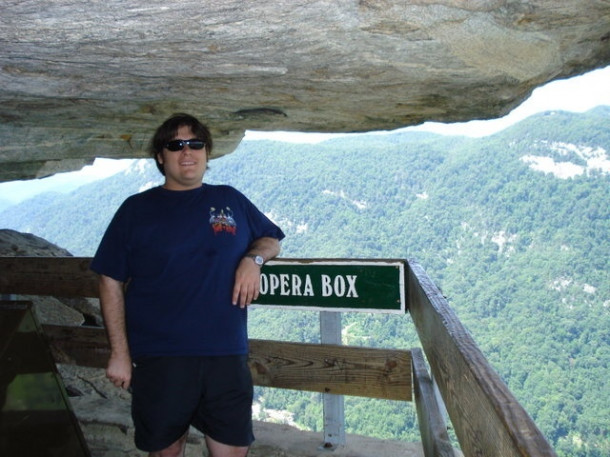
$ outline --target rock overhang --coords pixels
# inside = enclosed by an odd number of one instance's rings
[[[429,121],[452,122],[498,117],[509,112],[539,86],[551,80],[575,75],[610,64],[610,3],[593,0],[570,0],[559,3],[549,0],[454,0],[397,2],[391,0],[329,1],[262,0],[252,4],[234,0],[204,3],[194,0],[171,3],[146,0],[92,2],[5,0],[0,21],[0,39],[3,51],[0,55],[0,181],[27,179],[80,168],[98,157],[121,158],[145,157],[147,143],[154,128],[173,112],[190,112],[208,123],[215,138],[215,157],[234,151],[246,130],[288,130],[310,132],[356,132],[393,129]]]

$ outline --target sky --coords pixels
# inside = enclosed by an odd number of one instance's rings
[[[610,66],[572,78],[554,81],[534,90],[530,97],[506,116],[491,120],[477,120],[464,123],[449,124],[428,122],[418,126],[410,127],[400,130],[415,131],[427,131],[447,135],[462,135],[477,137],[490,135],[532,115],[540,112],[556,110],[575,112],[585,112],[597,106],[605,105],[610,106]],[[134,160],[95,159],[94,164],[76,172],[62,173],[43,179],[0,183],[0,200],[7,200],[14,204],[40,193],[49,191],[70,192],[80,186],[112,175],[126,169]],[[246,131],[245,140],[270,139],[298,143],[316,143],[337,135],[324,133],[274,132],[262,132]],[[390,133],[385,131],[378,134]]]

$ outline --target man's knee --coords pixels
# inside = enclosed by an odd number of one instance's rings
[[[248,453],[250,447],[240,447],[227,445],[219,442],[207,436],[206,437],[206,443],[209,453],[209,457],[246,457]]]
[[[177,441],[173,443],[168,447],[160,451],[153,452],[149,454],[149,457],[183,457],[184,455],[187,437],[187,434],[185,434]]]

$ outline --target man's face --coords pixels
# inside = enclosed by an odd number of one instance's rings
[[[164,166],[165,176],[165,182],[164,187],[170,190],[188,190],[196,188],[200,186],[207,166],[207,158],[206,147],[196,150],[185,144],[181,150],[175,151],[171,151],[164,147],[162,153],[157,155],[157,160]],[[189,126],[181,126],[172,140],[191,140],[196,139]]]

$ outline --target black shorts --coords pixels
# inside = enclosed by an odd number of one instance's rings
[[[132,415],[135,427],[135,445],[141,450],[148,452],[155,452],[166,448],[184,435],[191,424],[207,436],[223,444],[234,446],[249,446],[254,440],[252,428],[252,408],[253,390],[251,374],[247,364],[247,355],[239,356],[195,357],[145,357],[135,361],[132,379]]]

